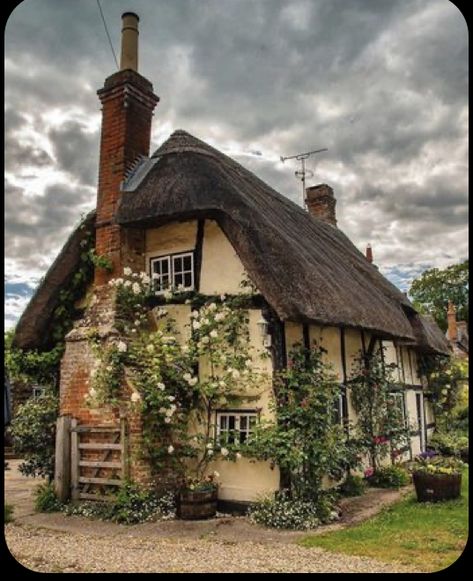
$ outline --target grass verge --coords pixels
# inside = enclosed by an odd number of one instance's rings
[[[330,551],[369,557],[388,562],[397,562],[414,568],[420,571],[431,572],[442,570],[455,562],[464,549],[468,535],[468,470],[464,470],[462,480],[462,495],[459,499],[437,503],[417,503],[414,493],[397,503],[383,510],[380,514],[361,524],[345,529],[324,534],[304,537],[299,543],[306,547],[320,547]]]

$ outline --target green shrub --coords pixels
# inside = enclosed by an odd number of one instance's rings
[[[460,456],[461,451],[469,447],[469,441],[468,436],[455,432],[436,431],[431,437],[428,445],[438,453],[447,456]]]
[[[406,470],[396,465],[383,467],[375,471],[373,475],[367,478],[367,480],[370,486],[384,488],[398,488],[402,486],[406,486],[410,481],[410,476]]]
[[[30,399],[20,406],[11,424],[11,431],[15,452],[24,460],[19,466],[19,471],[26,476],[38,476],[52,479],[54,473],[55,429],[58,412],[58,398],[52,391],[48,390],[39,397]]]
[[[38,512],[56,512],[61,510],[63,505],[58,499],[55,493],[53,485],[50,483],[42,483],[36,488],[34,493],[35,497],[35,510]]]
[[[8,504],[4,502],[4,524],[6,524],[13,521],[13,515],[14,509],[13,505]]]
[[[249,517],[251,522],[273,528],[281,529],[304,530],[313,529],[322,524],[330,522],[338,519],[338,513],[334,509],[333,495],[327,494],[319,496],[318,502],[299,499],[292,499],[285,493],[281,491],[276,497],[272,495],[262,499],[251,507],[249,513]]]
[[[175,517],[175,505],[174,494],[170,492],[158,496],[152,489],[148,489],[137,484],[130,482],[122,486],[112,502],[94,501],[84,502],[74,505],[70,504],[64,508],[64,512],[69,515],[77,515],[125,524],[134,524],[151,521],[157,519],[166,520]]]
[[[359,496],[363,495],[366,489],[366,481],[360,476],[349,474],[348,475],[345,480],[342,484],[338,489],[341,495],[346,497]]]

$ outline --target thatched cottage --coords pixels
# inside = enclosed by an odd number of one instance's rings
[[[173,133],[150,157],[149,152],[153,110],[158,101],[150,82],[137,72],[137,16],[130,13],[123,14],[122,69],[108,77],[98,93],[103,109],[97,206],[83,223],[94,228],[96,256],[107,256],[113,264],[112,273],[97,267],[92,287],[97,300],[91,304],[66,338],[66,348],[61,367],[60,392],[61,416],[72,416],[81,425],[105,424],[113,421],[108,412],[88,408],[84,401],[94,363],[86,334],[91,324],[107,329],[113,315],[108,280],[121,274],[124,268],[161,274],[161,280],[210,297],[241,292],[242,274],[250,279],[260,292],[249,313],[251,341],[260,348],[264,342],[271,355],[267,363],[269,373],[286,366],[288,350],[298,341],[309,346],[314,340],[323,345],[340,381],[340,419],[354,416],[344,385],[351,374],[352,362],[360,351],[384,348],[386,361],[397,364],[399,402],[413,428],[408,454],[420,453],[435,420],[424,390],[425,382],[419,370],[419,358],[433,354],[449,354],[446,339],[433,321],[420,316],[406,296],[381,274],[374,264],[356,248],[337,226],[333,190],[324,184],[306,189],[308,212],[280,194],[236,161],[181,129]],[[60,289],[65,289],[77,269],[85,228],[75,229],[44,278],[16,327],[15,344],[24,348],[44,346]],[[250,463],[243,459],[238,463],[224,463],[219,467],[221,500],[249,502],[262,492],[279,488],[279,472],[264,462]],[[240,424],[259,410],[263,416],[268,408],[266,398],[242,409],[215,410],[217,426],[221,418]],[[174,311],[181,325],[189,321],[190,306],[177,301]],[[145,479],[146,466],[138,459],[131,464],[131,477]],[[139,437],[140,421],[130,420],[129,446]],[[262,336],[261,321],[268,322]]]

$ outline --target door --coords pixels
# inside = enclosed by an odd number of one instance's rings
[[[416,393],[416,403],[417,419],[417,423],[419,431],[420,445],[421,452],[424,452],[426,448],[426,432],[425,427],[424,404],[423,393]]]

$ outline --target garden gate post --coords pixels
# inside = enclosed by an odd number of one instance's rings
[[[76,430],[78,422],[76,418],[71,419],[71,497],[72,501],[76,501],[80,499],[79,480],[79,473],[80,467],[79,463],[80,459],[79,442],[79,435],[77,429]]]
[[[56,431],[55,464],[54,489],[58,498],[61,502],[65,502],[69,499],[70,491],[70,473],[71,469],[70,462],[70,453],[71,449],[70,438],[71,416],[67,415],[62,415],[57,420]]]

